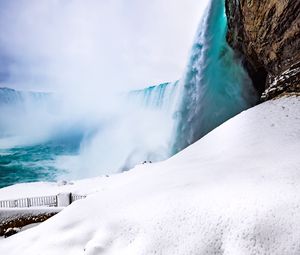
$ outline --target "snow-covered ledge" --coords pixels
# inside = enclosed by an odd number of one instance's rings
[[[108,254],[128,254],[132,255],[169,254],[175,255],[198,254],[262,254],[283,255],[300,254],[300,209],[300,97],[289,97],[269,101],[244,112],[233,118],[194,144],[165,162],[138,166],[133,170],[107,178],[97,178],[83,181],[79,184],[70,185],[67,189],[77,190],[79,194],[95,193],[87,198],[69,206],[56,216],[34,228],[0,241],[1,254],[18,255],[38,255],[85,254],[89,255]],[[49,184],[37,185],[40,193],[49,190]],[[19,187],[12,187],[11,193]]]

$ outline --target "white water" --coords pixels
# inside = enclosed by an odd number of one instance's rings
[[[93,175],[98,168],[97,173],[106,174],[127,170],[142,162],[147,161],[153,162],[163,160],[169,157],[171,152],[173,129],[175,125],[176,119],[174,115],[178,106],[178,82],[173,83],[168,83],[155,86],[140,90],[133,91],[126,95],[118,98],[122,102],[119,109],[107,120],[102,125],[94,135],[84,141],[81,148],[80,157],[76,164],[81,165],[81,170],[76,171],[80,176]]]

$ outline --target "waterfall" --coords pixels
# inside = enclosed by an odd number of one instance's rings
[[[165,112],[169,112],[171,115],[175,111],[176,107],[176,99],[178,96],[177,92],[178,90],[178,81],[172,83],[163,83],[159,85],[155,86],[151,86],[144,89],[131,91],[129,94],[128,100],[132,102],[138,106],[142,107],[145,109],[153,109],[160,110]]]
[[[19,91],[9,88],[7,88],[3,87],[5,88],[0,88],[0,106],[2,107],[14,105],[18,105],[22,104],[24,105],[30,102],[30,103],[34,102],[35,103],[41,103],[47,100],[51,97],[50,93],[39,92]]]
[[[110,98],[99,98],[99,104],[87,103],[87,108],[81,109],[71,100],[71,104],[63,97],[57,97],[43,93],[20,92],[9,89],[0,89],[0,147],[10,147],[19,146],[20,151],[24,150],[33,153],[38,148],[44,152],[45,145],[53,151],[53,160],[58,161],[58,167],[70,173],[70,178],[82,178],[97,175],[128,170],[143,161],[158,161],[166,159],[193,143],[230,118],[257,103],[257,96],[250,79],[243,67],[242,61],[227,44],[226,39],[227,22],[223,0],[211,0],[205,15],[200,23],[185,72],[180,80],[129,92],[121,95],[114,95]],[[17,136],[18,139],[6,140],[6,136]],[[22,148],[19,144],[23,146],[34,145],[43,145],[43,146]],[[4,155],[3,162],[8,161]]]
[[[173,148],[174,154],[193,143],[224,122],[242,111],[252,106],[256,103],[258,98],[251,81],[247,73],[243,67],[242,62],[228,45],[226,41],[227,23],[227,19],[225,13],[225,5],[223,0],[211,0],[205,15],[199,27],[186,71],[180,82],[180,87],[181,101],[179,104],[177,126],[175,130]]]

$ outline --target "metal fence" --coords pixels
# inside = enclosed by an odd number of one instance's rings
[[[35,197],[29,198],[24,198],[12,200],[8,200],[0,201],[0,208],[15,208],[36,207],[57,207],[59,203],[59,194],[54,196]],[[79,195],[70,193],[70,200],[69,204],[77,200],[86,198],[86,196],[84,195]]]
[[[86,198],[86,195],[82,195],[74,194],[71,193],[71,203],[77,200],[78,200]]]

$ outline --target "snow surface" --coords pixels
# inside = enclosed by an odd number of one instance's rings
[[[45,182],[23,183],[10,186],[0,189],[0,200],[6,200],[31,197],[48,196],[56,195],[60,193],[64,193],[68,192],[80,195],[86,195],[97,192],[97,191],[102,190],[100,184],[105,183],[107,178],[109,178],[109,175],[104,177],[97,177],[89,179],[80,180],[72,182],[66,182],[66,184],[60,181],[56,183],[57,182]]]
[[[238,115],[210,133],[199,141],[165,162],[137,166],[131,171],[105,178],[99,178],[69,185],[85,193],[96,192],[83,200],[77,201],[52,218],[36,227],[0,241],[1,254],[20,255],[50,254],[127,255],[160,254],[175,255],[218,254],[243,255],[257,254],[300,255],[300,97],[289,97],[266,102]],[[30,194],[34,194],[34,186],[39,192],[49,192],[52,188],[57,192],[57,185],[40,183],[33,185]],[[1,191],[1,197],[16,189],[19,193],[29,185],[18,185]]]

